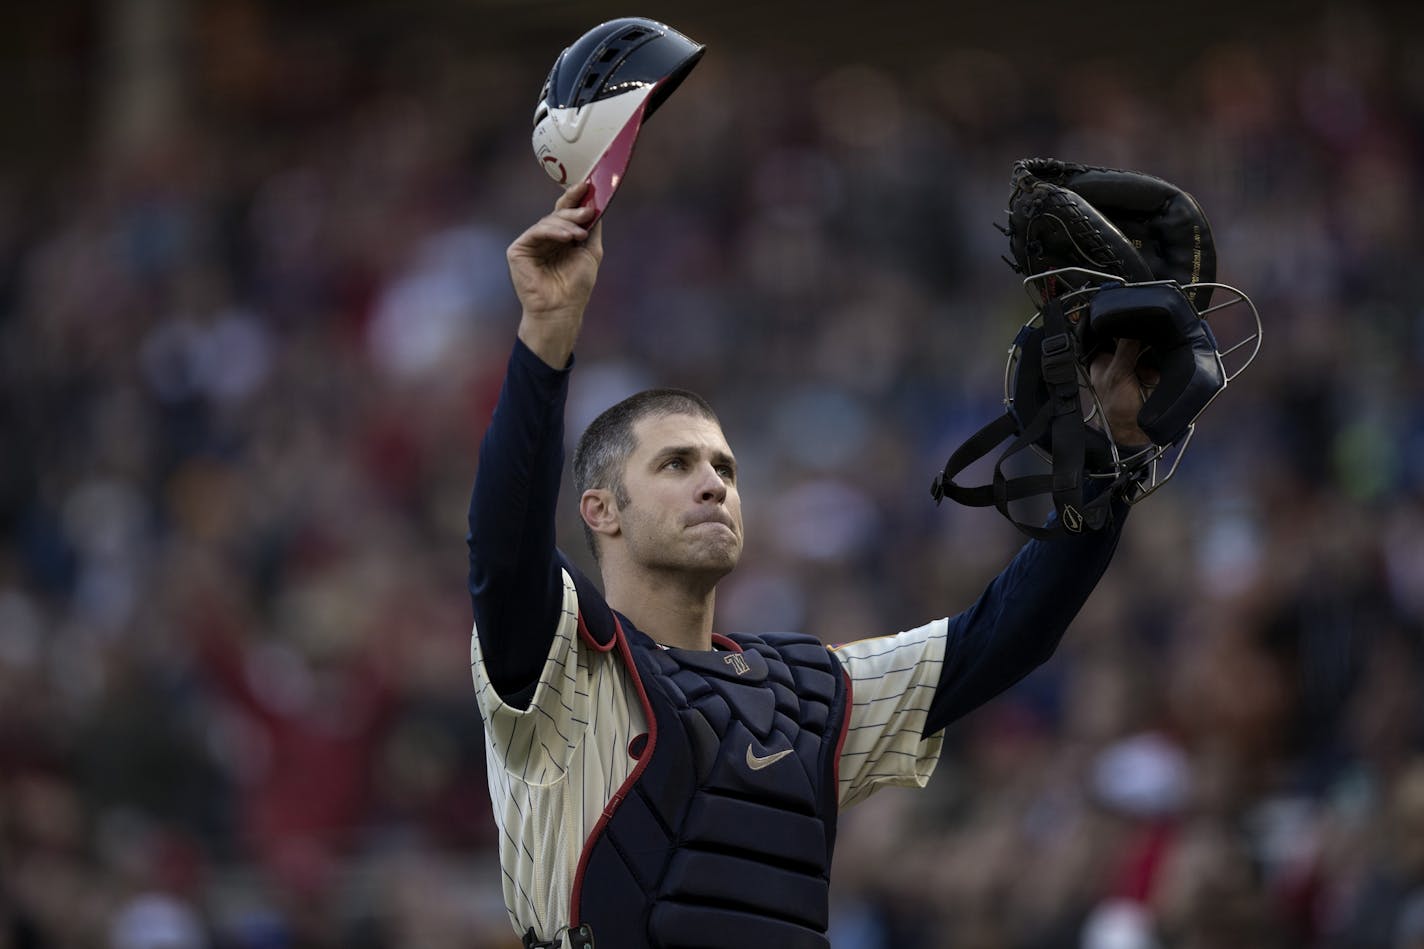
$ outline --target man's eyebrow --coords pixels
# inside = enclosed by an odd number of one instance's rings
[[[696,456],[703,450],[696,446],[688,445],[671,445],[661,449],[653,456],[655,460],[662,460],[668,458],[682,456]],[[711,452],[711,460],[715,463],[736,466],[736,460],[730,453],[717,449]]]

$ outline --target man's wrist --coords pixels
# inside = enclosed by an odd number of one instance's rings
[[[518,331],[518,338],[551,369],[562,370],[568,366],[578,334],[581,322],[579,317],[557,317],[535,316],[525,313],[521,319]]]

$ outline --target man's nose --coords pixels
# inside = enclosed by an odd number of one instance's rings
[[[727,495],[727,487],[725,482],[717,471],[714,466],[709,463],[701,466],[700,471],[702,476],[699,486],[699,501],[710,502],[720,503],[724,501]]]

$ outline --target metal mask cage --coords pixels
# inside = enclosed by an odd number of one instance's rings
[[[1133,505],[1158,489],[1175,474],[1203,412],[1259,354],[1263,330],[1258,309],[1245,292],[1226,283],[1208,282],[1180,285],[1173,281],[1129,283],[1114,275],[1070,266],[1025,277],[1023,285],[1038,309],[1023,325],[1024,329],[1042,327],[1042,301],[1054,297],[1060,301],[1076,347],[1081,343],[1080,327],[1094,296],[1108,286],[1171,285],[1185,293],[1202,289],[1229,298],[1197,309],[1199,318],[1206,321],[1213,315],[1233,310],[1231,316],[1244,317],[1239,328],[1225,325],[1225,319],[1210,324],[1225,382],[1198,411],[1182,436],[1165,445],[1150,445],[1125,456],[1106,430],[1106,411],[1091,381],[1081,350],[1078,354],[1076,370],[1084,409],[1083,422],[1105,432],[1112,459],[1112,469],[1086,473],[1092,478],[1126,483],[1123,499]],[[1013,412],[1017,377],[1022,350],[1017,340],[1022,338],[1022,331],[1009,349],[1003,382],[1005,407]],[[1042,445],[1033,444],[1033,451],[1051,465],[1052,456]],[[1151,391],[1139,387],[1144,402]],[[1218,331],[1224,329],[1240,329],[1234,335]]]

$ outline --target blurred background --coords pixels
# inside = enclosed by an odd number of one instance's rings
[[[1003,354],[1030,309],[998,235],[1013,160],[1035,154],[1152,172],[1194,192],[1214,223],[1222,279],[1250,292],[1267,324],[1262,357],[1209,411],[1175,481],[1134,510],[1111,571],[1049,665],[954,727],[929,790],[883,793],[843,817],[832,931],[837,949],[916,946],[986,949],[1424,946],[1424,327],[1417,286],[1424,165],[1424,28],[1417,4],[1036,4],[715,5],[435,0],[91,0],[7,5],[0,20],[0,899],[0,948],[515,947],[504,909],[468,660],[465,513],[472,473],[518,320],[502,250],[557,197],[528,148],[534,99],[559,49],[610,16],[656,15],[709,46],[707,56],[646,130],[605,226],[606,259],[578,353],[569,435],[622,394],[656,383],[699,389],[717,406],[740,461],[750,546],[718,600],[721,630],[811,630],[831,642],[907,628],[966,607],[1021,542],[995,512],[932,506],[928,481],[962,438],[999,413]],[[589,566],[569,502],[561,513],[568,550]]]

